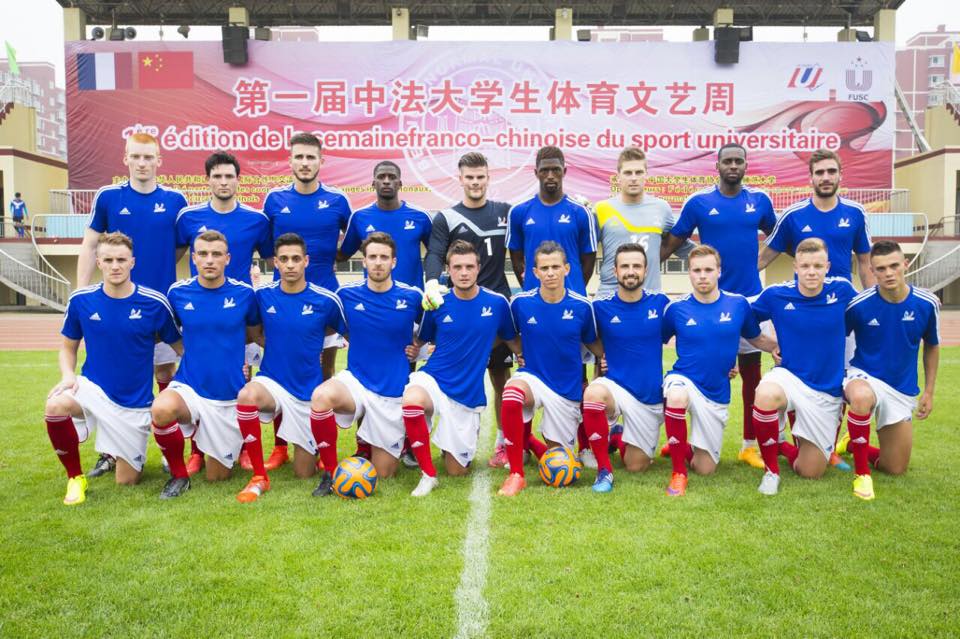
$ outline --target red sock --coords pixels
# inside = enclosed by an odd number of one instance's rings
[[[606,415],[606,406],[602,403],[584,401],[583,406],[583,426],[588,436],[588,441],[597,461],[598,469],[612,472],[612,468],[609,453],[609,426]]]
[[[578,452],[584,450],[591,448],[591,445],[585,428],[585,424],[579,423],[577,430],[577,448]],[[581,401],[581,413],[583,409]]]
[[[665,427],[673,471],[680,474],[687,475],[687,468],[686,464],[688,451],[687,438],[687,426],[685,417],[686,409],[667,407],[664,412],[665,418]]]
[[[66,470],[68,479],[83,474],[80,460],[79,445],[79,438],[71,416],[45,416],[47,430],[50,441],[60,461]]]
[[[185,444],[184,437],[178,422],[174,421],[164,426],[160,426],[153,422],[152,426],[155,439],[169,465],[171,474],[175,478],[189,478],[183,457]]]
[[[426,421],[423,407],[415,405],[407,405],[402,408],[403,421],[411,451],[418,461],[421,471],[431,477],[436,477],[437,474],[432,460],[429,433],[429,428]]]
[[[779,453],[787,459],[791,468],[793,468],[799,454],[799,450],[797,446],[788,442],[781,442],[779,445]]]
[[[870,466],[868,454],[871,418],[870,414],[862,415],[849,412],[847,416],[847,422],[850,441],[848,448],[853,455],[855,471],[858,475],[870,475]]]
[[[261,438],[262,434],[258,408],[254,405],[243,405],[237,404],[237,419],[242,437],[253,468],[253,475],[266,477],[267,475],[264,465],[263,450]]]
[[[310,417],[310,423],[312,434],[317,446],[317,450],[326,472],[333,473],[338,464],[337,441],[338,432],[334,412],[330,410],[319,412],[311,410]],[[358,449],[358,457],[361,447],[361,440],[357,439]],[[363,442],[368,447],[370,445]],[[369,454],[364,458],[369,458]]]
[[[760,452],[768,471],[776,474],[780,473],[778,458],[779,419],[777,410],[766,410],[753,407],[752,414],[753,430],[757,438]]]
[[[791,433],[796,421],[796,412],[794,411],[788,411],[787,414],[788,421],[791,428]]]
[[[609,435],[609,439],[610,445],[614,447],[620,454],[622,460],[625,455],[626,444],[623,441],[623,436],[622,431],[615,434]]]
[[[742,384],[743,414],[743,440],[753,440],[758,438],[754,427],[752,409],[755,399],[755,392],[761,377],[761,358],[760,353],[749,353],[738,356],[738,366]]]
[[[871,446],[867,445],[867,456],[870,464],[876,467],[878,461],[880,456],[880,449],[876,447]]]
[[[524,476],[523,459],[523,452],[527,442],[524,435],[523,407],[525,399],[525,392],[513,385],[504,389],[501,406],[501,421],[510,469],[510,473]]]
[[[169,385],[170,381],[163,381],[157,380],[158,390],[158,392],[163,392]]]
[[[191,437],[190,439],[191,453],[190,451],[191,456],[194,455],[203,455],[202,451],[199,448],[195,440],[195,437]]]
[[[547,445],[542,441],[531,433],[527,437],[527,448],[536,458],[538,461],[543,456],[548,449]]]
[[[361,457],[369,460],[372,456],[372,448],[370,444],[362,439],[357,434],[356,439],[356,451],[353,456]]]
[[[282,446],[287,446],[288,442],[279,436],[278,433],[282,423],[282,413],[276,415],[273,424],[274,428],[275,440],[274,447]]]

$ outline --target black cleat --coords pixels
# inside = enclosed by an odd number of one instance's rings
[[[189,477],[181,478],[174,477],[166,482],[159,499],[170,499],[178,497],[190,489],[190,481]]]
[[[101,454],[92,469],[87,474],[87,478],[94,478],[99,477],[107,473],[114,471],[116,467],[116,461],[114,457],[106,454]]]
[[[400,457],[400,460],[405,467],[412,469],[419,468],[419,463],[414,455],[411,450],[408,449],[403,451]]]
[[[324,472],[318,485],[312,492],[312,496],[317,497],[322,497],[331,495],[333,491],[333,483],[331,474],[328,472]]]

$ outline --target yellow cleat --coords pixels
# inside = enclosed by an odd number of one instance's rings
[[[737,455],[737,460],[744,462],[753,467],[759,469],[764,469],[765,465],[757,447],[751,445],[750,447],[742,448]]]
[[[67,490],[63,501],[64,505],[71,506],[85,502],[85,493],[87,486],[87,478],[83,475],[79,475],[68,479]]]
[[[848,446],[850,442],[850,437],[849,432],[845,432],[838,441],[836,447],[835,451],[838,455],[842,455],[848,453]]]
[[[872,479],[872,475],[856,475],[853,484],[853,492],[855,497],[867,501],[875,499],[875,496]]]

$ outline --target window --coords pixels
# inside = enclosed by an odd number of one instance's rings
[[[928,95],[927,102],[927,107],[934,107],[943,105],[944,101],[944,96],[939,93],[932,93]]]
[[[929,88],[933,88],[943,83],[945,78],[944,79],[944,75],[936,74],[931,74],[929,77],[929,85],[928,83]]]
[[[944,67],[945,63],[945,55],[934,55],[929,57],[928,62],[928,67],[931,68],[939,67],[940,68]]]
[[[663,272],[668,274],[685,273],[688,271],[688,260],[675,257],[671,257],[666,261]]]

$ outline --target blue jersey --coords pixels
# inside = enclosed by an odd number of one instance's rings
[[[770,197],[762,190],[745,187],[734,197],[725,196],[716,185],[691,195],[683,205],[679,219],[670,231],[674,235],[685,239],[698,230],[700,242],[715,247],[721,256],[721,271],[719,286],[722,290],[747,296],[753,296],[760,292],[762,287],[757,268],[757,257],[759,248],[758,229],[769,235],[777,221]]]
[[[822,240],[826,243],[830,265],[827,275],[851,279],[851,253],[866,254],[871,250],[871,240],[864,208],[860,204],[845,198],[839,198],[836,207],[829,211],[821,211],[814,206],[812,199],[808,198],[789,207],[782,214],[766,243],[771,249],[793,255],[797,245],[803,240],[813,236]]]
[[[11,200],[9,207],[13,219],[17,220],[21,220],[26,215],[27,211],[26,205],[25,201],[21,200]]]
[[[273,240],[286,233],[296,233],[304,239],[310,261],[306,270],[306,280],[334,292],[339,286],[335,274],[335,259],[341,231],[345,229],[352,212],[348,199],[340,190],[320,183],[315,193],[301,195],[291,184],[269,191],[264,203],[264,212],[272,223]],[[274,270],[274,278],[279,280],[279,270]]]
[[[515,295],[510,304],[515,325],[521,334],[524,365],[518,370],[534,374],[556,393],[572,401],[580,401],[582,397],[582,366],[581,345],[595,342],[598,338],[596,324],[592,306],[588,299],[570,290],[566,291],[564,298],[555,304],[543,301],[538,288]]]
[[[856,339],[856,350],[850,364],[883,381],[905,395],[914,396],[919,392],[917,370],[918,351],[921,340],[930,345],[939,345],[939,300],[929,291],[911,286],[909,294],[902,302],[894,304],[883,299],[876,286],[862,292],[851,301],[846,310],[846,326],[848,331],[853,331]]]
[[[662,402],[662,338],[661,325],[665,308],[669,303],[669,298],[663,294],[644,291],[641,300],[634,302],[623,301],[616,292],[597,297],[592,303],[600,337],[603,342],[608,369],[606,376],[628,391],[639,401],[646,404],[658,404]]]
[[[513,339],[516,333],[508,301],[504,296],[481,287],[478,294],[472,300],[461,300],[451,291],[444,296],[444,303],[440,308],[425,314],[417,336],[424,342],[433,342],[437,347],[422,370],[435,378],[440,389],[453,400],[467,407],[476,408],[485,406],[484,374],[494,340],[498,336],[505,341]]]
[[[270,231],[270,224],[266,215],[258,210],[240,203],[230,213],[221,213],[213,209],[209,202],[184,208],[176,218],[177,246],[190,246],[191,257],[193,253],[193,241],[199,235],[207,231],[219,231],[226,237],[231,260],[225,270],[225,277],[251,284],[250,271],[255,250],[261,258],[270,258],[273,254],[273,246]],[[197,275],[196,267],[191,258],[190,264],[191,275]]]
[[[347,350],[347,368],[366,389],[380,396],[394,398],[401,397],[409,376],[410,368],[404,349],[413,342],[415,324],[420,320],[422,313],[421,307],[422,291],[395,280],[392,288],[384,292],[375,292],[368,287],[366,279],[339,287],[338,292],[346,319],[349,336],[349,346]]]
[[[176,279],[176,244],[175,223],[178,212],[187,205],[186,198],[179,192],[159,185],[150,194],[142,194],[136,191],[127,183],[103,187],[96,194],[88,223],[89,227],[99,233],[121,231],[133,240],[136,263],[131,273],[131,280],[159,291],[165,291]]]
[[[235,401],[238,393],[245,383],[243,372],[247,327],[259,325],[260,319],[253,288],[246,283],[233,279],[227,279],[224,284],[215,289],[204,288],[195,277],[173,283],[167,295],[183,333],[184,353],[174,379],[189,386],[201,397],[221,401]]]
[[[537,195],[530,199],[511,208],[508,215],[508,226],[506,240],[508,250],[522,251],[525,259],[523,286],[526,291],[539,287],[539,282],[533,273],[535,251],[542,242],[549,240],[555,241],[563,247],[570,265],[570,272],[565,279],[565,287],[581,295],[586,295],[586,283],[583,278],[581,263],[581,254],[597,253],[597,229],[595,217],[587,211],[585,207],[565,195],[557,204],[545,205]]]
[[[424,210],[406,203],[402,202],[398,210],[382,210],[374,203],[353,213],[349,220],[340,251],[347,256],[352,256],[359,248],[362,241],[372,232],[387,232],[397,245],[396,252],[397,263],[392,273],[394,281],[421,288],[424,284],[421,254],[421,245],[426,249],[431,234],[432,224],[430,215]]]
[[[707,304],[701,303],[691,293],[669,304],[665,309],[662,325],[662,340],[665,344],[671,337],[676,336],[677,359],[671,371],[684,376],[691,380],[708,399],[721,404],[728,404],[730,400],[730,388],[729,373],[736,363],[740,337],[751,339],[760,335],[760,328],[748,301],[743,296],[722,291],[717,301]]]
[[[150,406],[153,399],[153,356],[156,339],[172,344],[180,340],[180,333],[175,323],[172,311],[165,297],[159,292],[137,285],[132,295],[119,300],[105,295],[102,283],[76,290],[69,298],[61,334],[70,339],[84,341],[87,354],[81,374],[99,386],[114,403],[127,408],[145,408]]]
[[[758,321],[772,320],[782,357],[781,365],[813,389],[839,397],[844,373],[846,333],[843,317],[847,304],[857,293],[847,279],[827,277],[821,292],[812,298],[804,296],[795,282],[791,281],[767,287],[753,303],[753,309]]]
[[[308,284],[304,290],[298,293],[287,293],[282,290],[280,282],[273,282],[257,289],[255,293],[265,338],[264,354],[258,375],[263,375],[277,382],[295,397],[303,401],[309,401],[313,391],[323,380],[320,358],[327,329],[340,333],[346,333],[345,321],[339,298],[332,292],[313,284]]]

